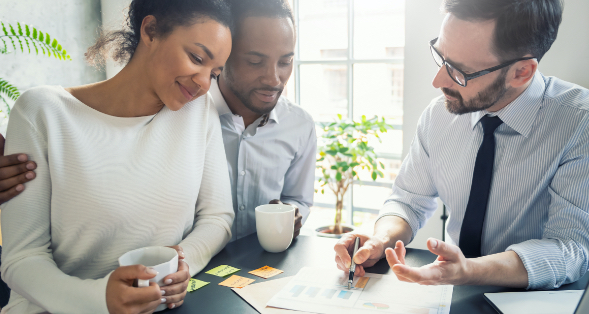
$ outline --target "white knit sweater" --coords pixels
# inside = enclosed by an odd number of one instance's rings
[[[183,246],[192,276],[203,269],[213,255],[219,252],[230,238],[233,214],[231,193],[219,119],[209,94],[197,99],[175,112],[165,108],[154,116],[127,118],[109,116],[86,106],[61,87],[45,87],[30,89],[18,99],[10,116],[6,144],[6,154],[25,153],[37,163],[37,178],[28,184],[24,192],[4,205],[1,211],[3,245],[1,269],[2,277],[12,290],[10,301],[1,313],[107,313],[105,293],[109,274],[118,267],[118,258],[127,251],[147,246]]]

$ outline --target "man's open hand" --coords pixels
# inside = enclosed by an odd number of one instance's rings
[[[469,284],[470,274],[470,265],[458,246],[452,245],[436,239],[430,238],[427,242],[428,249],[439,257],[432,263],[418,268],[405,265],[405,248],[402,242],[398,241],[394,249],[388,248],[385,251],[387,261],[395,274],[399,280],[407,282],[414,282],[423,285],[460,285]]]

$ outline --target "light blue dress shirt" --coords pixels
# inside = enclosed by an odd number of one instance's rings
[[[530,85],[515,101],[496,113],[504,123],[495,131],[496,153],[493,178],[482,236],[482,254],[486,255],[512,250],[518,254],[527,270],[529,281],[528,289],[552,289],[577,280],[588,270],[589,248],[589,90],[553,77],[545,77],[538,72]],[[392,195],[386,200],[380,216],[395,215],[406,220],[415,234],[433,214],[437,207],[435,198],[439,197],[446,206],[450,214],[447,227],[448,242],[457,245],[469,196],[476,155],[483,139],[483,131],[479,120],[489,112],[483,111],[456,116],[446,110],[443,96],[433,100],[422,114],[409,152],[394,183]]]
[[[284,97],[280,98],[275,108],[269,113],[268,122],[263,126],[259,126],[264,116],[260,118],[246,128],[242,117],[232,113],[222,95],[216,82],[213,82],[209,90],[219,113],[231,184],[235,217],[232,228],[232,241],[256,232],[255,209],[258,205],[268,204],[271,199],[279,199],[283,202],[295,205],[299,208],[304,223],[309,214],[313,201],[317,142],[315,125],[311,116],[299,106],[291,103]]]

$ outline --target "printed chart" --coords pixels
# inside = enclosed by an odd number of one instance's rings
[[[448,314],[450,309],[453,286],[421,286],[416,284],[402,282],[392,275],[367,274],[363,277],[355,277],[351,290],[347,289],[347,275],[339,270],[306,267],[302,269],[289,283],[268,302],[267,306],[309,312],[330,314],[351,313],[361,313],[372,314],[376,313],[439,314]]]

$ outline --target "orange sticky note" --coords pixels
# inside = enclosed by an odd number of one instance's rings
[[[365,288],[365,287],[368,282],[370,277],[360,277],[355,286],[355,288]]]
[[[281,270],[267,266],[263,267],[249,272],[249,273],[256,276],[266,279],[282,273],[284,272]]]
[[[247,278],[235,275],[233,275],[227,279],[219,284],[219,285],[226,286],[232,288],[242,288],[250,284],[256,280],[248,278]]]

